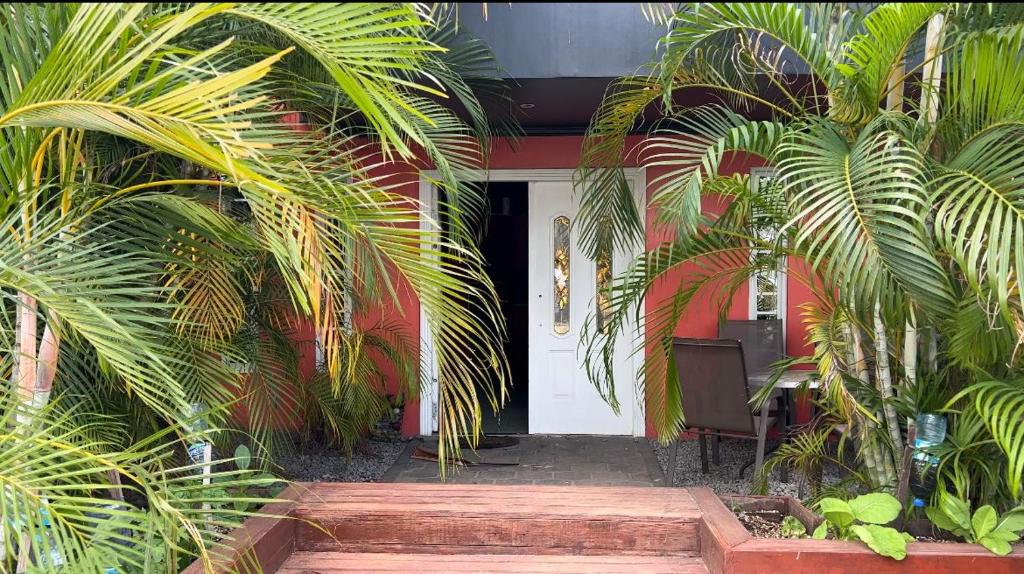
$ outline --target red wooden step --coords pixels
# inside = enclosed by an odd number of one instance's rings
[[[632,556],[610,555],[595,556],[533,555],[524,554],[514,555],[459,554],[452,555],[374,553],[296,552],[278,570],[278,574],[329,574],[347,572],[399,573],[422,572],[512,573],[611,574],[709,574],[700,558],[676,556]]]
[[[444,485],[412,484],[312,484],[292,510],[292,515],[318,524],[297,523],[296,551],[325,551],[352,550],[368,552],[412,551],[418,553],[440,553],[451,547],[464,547],[467,553],[524,554],[589,554],[616,553],[638,555],[682,554],[699,551],[698,530],[701,512],[687,490],[677,489],[603,487]]]

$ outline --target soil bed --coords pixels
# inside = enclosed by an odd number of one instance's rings
[[[778,539],[783,538],[782,531],[782,522],[784,515],[776,510],[750,511],[738,510],[733,510],[742,525],[754,536],[759,538]]]

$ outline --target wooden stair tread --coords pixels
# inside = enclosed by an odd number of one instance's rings
[[[453,555],[376,553],[296,552],[290,556],[278,570],[278,574],[330,574],[344,572],[358,572],[403,573],[414,572],[535,573],[585,574],[590,573],[623,574],[709,574],[701,559],[693,556],[629,556],[613,555],[581,556],[520,554],[516,555],[458,554]]]
[[[518,485],[386,484],[374,483],[351,484],[304,484],[291,515],[304,519],[296,525],[296,550],[328,552],[358,550],[369,545],[392,545],[410,550],[413,546],[470,547],[473,554],[606,554],[621,551],[636,555],[665,555],[699,550],[698,532],[701,513],[692,495],[684,489]]]
[[[631,547],[619,548],[576,546],[572,547],[560,546],[514,546],[499,543],[483,544],[426,544],[408,543],[348,542],[323,542],[318,545],[307,545],[299,551],[317,551],[347,553],[389,553],[412,554],[439,554],[443,555],[462,554],[501,554],[564,555],[589,556],[614,554],[624,556],[699,556],[699,549],[681,550],[647,547]]]
[[[399,490],[392,484],[367,483],[339,488],[330,484],[311,484],[294,506],[298,516],[384,514],[399,514],[442,515],[448,517],[516,517],[573,519],[621,517],[637,520],[652,518],[661,521],[674,520],[697,520],[701,516],[697,504],[686,490],[646,488],[540,486],[511,485],[506,487],[479,485],[451,485],[403,484]]]

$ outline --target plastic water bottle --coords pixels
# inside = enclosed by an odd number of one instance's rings
[[[912,463],[912,474],[910,482],[911,491],[915,497],[913,503],[915,507],[925,507],[925,501],[932,493],[936,486],[936,475],[939,458],[923,450],[941,444],[945,438],[947,426],[947,421],[944,415],[933,413],[923,413],[915,418],[917,433],[914,445],[915,451]]]
[[[206,450],[209,445],[206,441],[198,441],[187,446],[187,453],[191,461],[195,464],[201,464],[205,462],[205,458]],[[203,403],[190,403],[190,415],[197,418],[188,430],[199,431],[205,431],[208,427],[205,418],[199,417],[204,411]]]

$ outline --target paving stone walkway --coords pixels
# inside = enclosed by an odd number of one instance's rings
[[[464,458],[480,464],[461,467],[454,476],[449,476],[447,482],[459,484],[540,484],[626,486],[662,486],[665,480],[661,469],[647,440],[628,437],[535,435],[518,437],[520,444],[506,448],[481,450],[474,454],[470,451],[463,451]],[[430,483],[439,482],[437,463],[410,459],[413,448],[408,448],[384,477],[385,481]],[[428,448],[436,448],[436,442],[426,439],[422,445]],[[514,463],[508,466],[488,465],[487,463]]]

